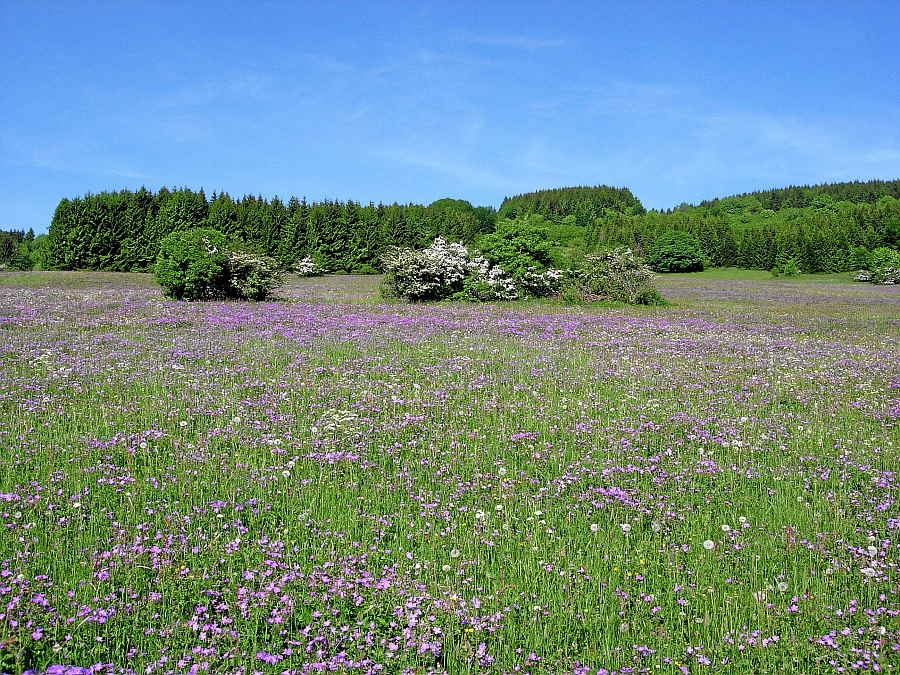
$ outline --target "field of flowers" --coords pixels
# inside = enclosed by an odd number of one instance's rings
[[[669,277],[659,288],[675,305],[661,308],[593,308],[538,304],[413,306],[376,300],[377,279],[358,277],[294,279],[276,303],[183,303],[166,301],[148,276],[112,274],[0,274],[0,673],[454,673],[813,673],[900,670],[900,288],[829,282]]]

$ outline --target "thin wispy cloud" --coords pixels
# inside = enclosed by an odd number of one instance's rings
[[[501,47],[533,50],[562,47],[568,44],[568,40],[539,38],[525,35],[489,35],[468,33],[457,36],[459,41],[469,44],[493,47]]]
[[[247,72],[241,72],[207,79],[203,81],[186,84],[174,90],[163,93],[155,102],[162,108],[200,107],[210,105],[218,101],[260,99],[273,86],[274,78],[263,73]]]
[[[65,140],[54,142],[39,141],[35,139],[26,140],[4,136],[0,141],[0,147],[6,163],[10,166],[44,170],[53,172],[80,175],[94,174],[122,179],[143,180],[150,178],[146,173],[130,168],[123,159],[105,150],[96,143]]]
[[[436,172],[452,179],[462,185],[486,185],[497,190],[513,190],[518,183],[505,175],[486,169],[482,163],[466,158],[455,156],[444,149],[429,149],[413,148],[397,149],[390,148],[374,151],[372,154],[377,160]]]

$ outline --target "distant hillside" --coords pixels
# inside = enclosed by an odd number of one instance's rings
[[[739,194],[725,197],[702,201],[698,207],[711,208],[725,204],[737,204],[741,208],[754,207],[757,203],[759,208],[777,211],[786,208],[803,208],[813,205],[817,197],[829,197],[835,201],[844,201],[854,203],[872,203],[885,196],[900,198],[900,179],[887,181],[883,180],[857,181],[786,187]]]
[[[793,258],[804,272],[835,272],[856,269],[865,252],[883,246],[899,248],[900,242],[900,180],[876,181],[797,186],[749,193],[705,201],[697,206],[684,204],[673,210],[648,212],[640,215],[612,214],[608,218],[594,220],[585,235],[586,248],[601,248],[624,244],[643,252],[651,249],[660,235],[668,230],[686,230],[697,237],[706,256],[713,265],[769,270]]]
[[[613,211],[633,215],[646,212],[641,203],[628,188],[617,188],[601,185],[593,187],[569,187],[541,190],[505,198],[497,214],[502,218],[511,218],[532,213],[542,215],[551,220],[560,220],[568,216],[574,216],[577,225],[587,226],[596,219],[604,217],[608,211]]]

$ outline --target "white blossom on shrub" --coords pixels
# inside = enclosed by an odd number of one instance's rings
[[[226,292],[229,297],[246,299],[261,300],[268,298],[274,289],[282,284],[282,274],[276,260],[267,256],[241,252],[229,251],[226,256],[225,266],[227,271],[227,287]]]
[[[420,250],[404,249],[393,249],[383,259],[385,274],[383,289],[385,295],[404,298],[412,301],[451,299],[478,301],[510,301],[524,296],[543,297],[558,293],[563,273],[553,269],[542,272],[532,269],[521,279],[514,278],[499,265],[493,265],[483,256],[471,253],[462,243],[450,242],[439,236],[428,248]]]
[[[314,261],[309,255],[294,264],[293,271],[297,274],[306,277],[318,276],[322,274],[323,271],[319,264]]]
[[[543,272],[538,272],[537,269],[532,267],[518,278],[524,295],[534,297],[547,297],[555,295],[560,291],[560,287],[563,274],[561,270],[553,269],[549,269]]]
[[[893,285],[900,284],[900,267],[883,267],[879,272],[877,279],[877,283],[884,285]]]
[[[471,261],[468,250],[461,244],[448,242],[440,236],[428,248],[420,250],[404,249],[393,249],[383,259],[385,274],[383,287],[386,294],[416,301],[427,300],[441,300],[461,289],[463,280],[469,275]]]
[[[634,304],[657,304],[664,302],[652,283],[655,276],[649,267],[629,249],[619,248],[586,256],[580,269],[570,282],[566,292],[570,299],[582,301],[610,300]]]

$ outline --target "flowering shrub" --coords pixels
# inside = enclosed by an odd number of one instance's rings
[[[461,243],[451,243],[438,236],[431,246],[423,250],[395,249],[387,254],[382,261],[386,273],[381,290],[386,297],[398,297],[413,301],[422,301],[447,299],[471,301],[507,301],[530,297],[546,297],[560,295],[575,301],[613,300],[636,304],[660,304],[664,302],[652,285],[653,272],[628,249],[619,249],[585,257],[578,269],[570,270],[547,269],[541,272],[534,266],[521,270],[514,276],[480,255],[473,255]]]
[[[469,273],[470,258],[467,249],[461,244],[448,242],[439,236],[431,246],[423,250],[395,249],[389,252],[383,259],[385,274],[382,290],[384,294],[390,297],[399,297],[414,301],[438,300],[446,298],[455,292],[462,290],[463,281]]]
[[[269,297],[274,289],[281,285],[283,276],[276,260],[266,256],[249,253],[235,252],[228,252],[225,265],[227,284],[225,293],[228,298],[262,300]]]
[[[168,297],[181,300],[208,300],[229,298],[261,300],[266,298],[281,283],[282,277],[276,261],[265,256],[228,250],[225,236],[217,230],[206,228],[195,228],[171,233],[161,242],[160,251],[154,269],[157,280]]]
[[[563,276],[563,271],[551,268],[541,272],[532,267],[522,272],[519,277],[518,281],[524,295],[532,297],[547,297],[555,295],[559,293]]]
[[[859,281],[885,285],[894,285],[900,283],[900,252],[887,247],[880,247],[873,250],[869,258],[868,269],[859,271],[854,277],[854,281]]]
[[[305,277],[309,277],[322,275],[324,271],[320,265],[309,256],[307,256],[295,263],[292,271],[301,276]]]
[[[618,248],[612,250],[586,256],[580,268],[575,270],[565,289],[564,296],[567,300],[586,302],[601,300],[608,300],[636,304],[654,305],[665,303],[654,287],[652,281],[654,277],[652,270],[629,249]]]
[[[413,301],[420,301],[448,299],[474,301],[514,300],[523,297],[543,297],[558,292],[561,273],[557,270],[538,271],[535,267],[528,269],[517,278],[509,274],[504,267],[492,263],[484,257],[471,253],[463,244],[448,242],[439,236],[430,247],[422,250],[394,249],[383,258],[385,276],[381,292],[388,297],[399,297]]]

